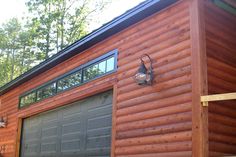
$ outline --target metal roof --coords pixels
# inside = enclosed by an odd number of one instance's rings
[[[178,1],[179,0],[146,0],[135,7],[129,10],[123,14],[117,17],[111,21],[105,24],[99,28],[93,31],[84,37],[62,50],[53,56],[42,62],[28,71],[18,77],[10,82],[1,87],[0,88],[0,96],[12,89],[16,87],[42,73],[46,71],[60,63],[80,53],[94,45],[115,34],[134,24],[155,13],[165,8]]]

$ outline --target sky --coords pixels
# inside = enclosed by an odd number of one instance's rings
[[[111,5],[111,6],[106,9],[102,15],[102,17],[99,22],[99,23],[96,22],[92,23],[91,28],[88,29],[92,30],[97,28],[102,24],[108,22],[114,18],[120,15],[126,11],[127,10],[137,5],[143,1],[145,0],[115,0]],[[0,0],[0,24],[4,23],[7,20],[13,17],[17,17],[19,18],[24,17],[26,13],[24,12],[27,10],[25,6],[25,0]]]

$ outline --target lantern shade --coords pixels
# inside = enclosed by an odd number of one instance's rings
[[[137,72],[134,77],[135,81],[139,84],[137,85],[151,85],[152,83],[153,78],[152,63],[151,58],[147,55],[146,54],[142,56],[140,60],[141,60],[141,63],[138,70],[137,71]],[[144,57],[147,56],[149,58],[150,62],[150,68],[149,71],[146,67],[142,58]]]
[[[146,74],[147,72],[147,68],[145,66],[143,61],[141,61],[140,68],[139,66],[138,73],[141,73]]]
[[[146,84],[146,74],[141,73],[137,73],[135,76],[135,78],[136,82],[140,85],[142,85]]]
[[[142,61],[141,64],[139,68],[137,74],[136,72],[135,78],[136,82],[140,85],[142,85],[146,84],[147,74],[147,69]]]

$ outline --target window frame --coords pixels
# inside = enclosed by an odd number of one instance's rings
[[[118,50],[116,49],[111,51],[110,51],[107,53],[84,64],[66,73],[39,86],[31,90],[26,92],[19,96],[19,100],[18,107],[20,109],[27,107],[33,104],[38,102],[52,97],[63,92],[65,92],[72,89],[80,86],[97,79],[108,75],[113,73],[117,71],[117,64]],[[114,69],[108,72],[106,72],[102,74],[100,74],[91,79],[89,79],[85,81],[84,78],[84,70],[89,67],[100,63],[108,60],[113,57],[114,57]],[[64,90],[58,91],[58,82],[63,79],[78,72],[81,71],[81,83],[78,84],[70,87]],[[45,98],[38,100],[38,91],[44,88],[53,84],[54,83],[56,83],[56,90],[54,94]],[[21,103],[21,99],[34,92],[35,92],[36,96],[35,97],[35,101],[32,103],[26,105],[22,105]],[[106,71],[106,66],[105,69]]]

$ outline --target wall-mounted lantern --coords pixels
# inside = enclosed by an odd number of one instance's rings
[[[5,128],[7,124],[7,117],[0,117],[0,128]]]
[[[134,78],[138,85],[152,85],[153,79],[154,78],[153,73],[152,61],[149,55],[145,54],[141,56],[140,60],[141,62],[138,70],[134,77]],[[145,65],[144,60],[144,58],[148,58],[150,63],[150,65],[148,69],[147,68]]]

